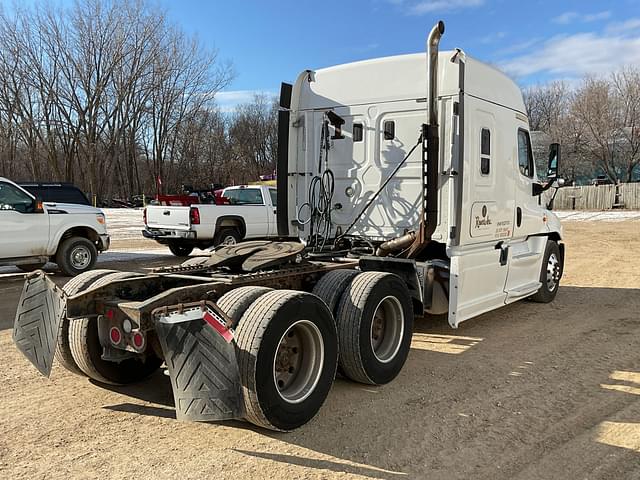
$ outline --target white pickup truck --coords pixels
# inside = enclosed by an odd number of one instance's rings
[[[64,274],[73,276],[91,269],[97,261],[98,252],[107,250],[110,242],[104,214],[101,210],[90,206],[75,204],[42,202],[16,184],[0,176],[0,265],[14,265],[25,271],[30,271],[41,267],[49,261],[56,262]]]
[[[265,238],[277,236],[276,209],[276,188],[267,186],[235,186],[224,189],[222,196],[228,200],[229,204],[218,205],[212,204],[197,204],[189,206],[149,206],[145,209],[144,216],[145,229],[142,233],[144,237],[153,239],[168,246],[172,253],[177,256],[188,256],[195,247],[203,249],[224,244],[234,244],[243,239],[256,238]]]

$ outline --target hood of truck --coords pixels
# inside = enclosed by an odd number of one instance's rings
[[[86,205],[65,203],[44,202],[44,206],[49,214],[53,214],[57,213],[64,214],[103,214],[101,209]]]

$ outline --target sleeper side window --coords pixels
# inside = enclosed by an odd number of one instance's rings
[[[480,170],[482,175],[490,175],[490,171],[491,143],[491,133],[489,129],[483,128],[481,131],[480,139],[481,145]]]
[[[387,140],[393,140],[395,137],[395,122],[393,121],[385,121],[383,125],[384,139]]]
[[[363,125],[360,123],[354,123],[353,126],[353,142],[361,142],[363,139]]]
[[[519,169],[522,174],[530,178],[533,178],[534,171],[532,150],[530,141],[529,132],[523,129],[518,129],[518,159]]]

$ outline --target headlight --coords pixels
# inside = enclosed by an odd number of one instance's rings
[[[96,214],[96,218],[98,223],[104,225],[106,225],[106,222],[104,214]]]

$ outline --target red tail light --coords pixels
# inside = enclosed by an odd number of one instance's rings
[[[122,339],[122,335],[120,331],[117,327],[112,327],[110,330],[110,339],[113,344],[116,345],[120,344],[120,343]]]
[[[143,221],[146,226],[147,223],[147,210],[145,207],[143,210]]]
[[[200,215],[199,211],[197,207],[191,207],[190,212],[190,222],[193,226],[195,223],[195,225],[200,224]]]
[[[145,340],[144,336],[141,332],[137,331],[135,332],[134,332],[131,338],[132,339],[133,347],[137,350],[141,351],[144,348],[145,344]]]

